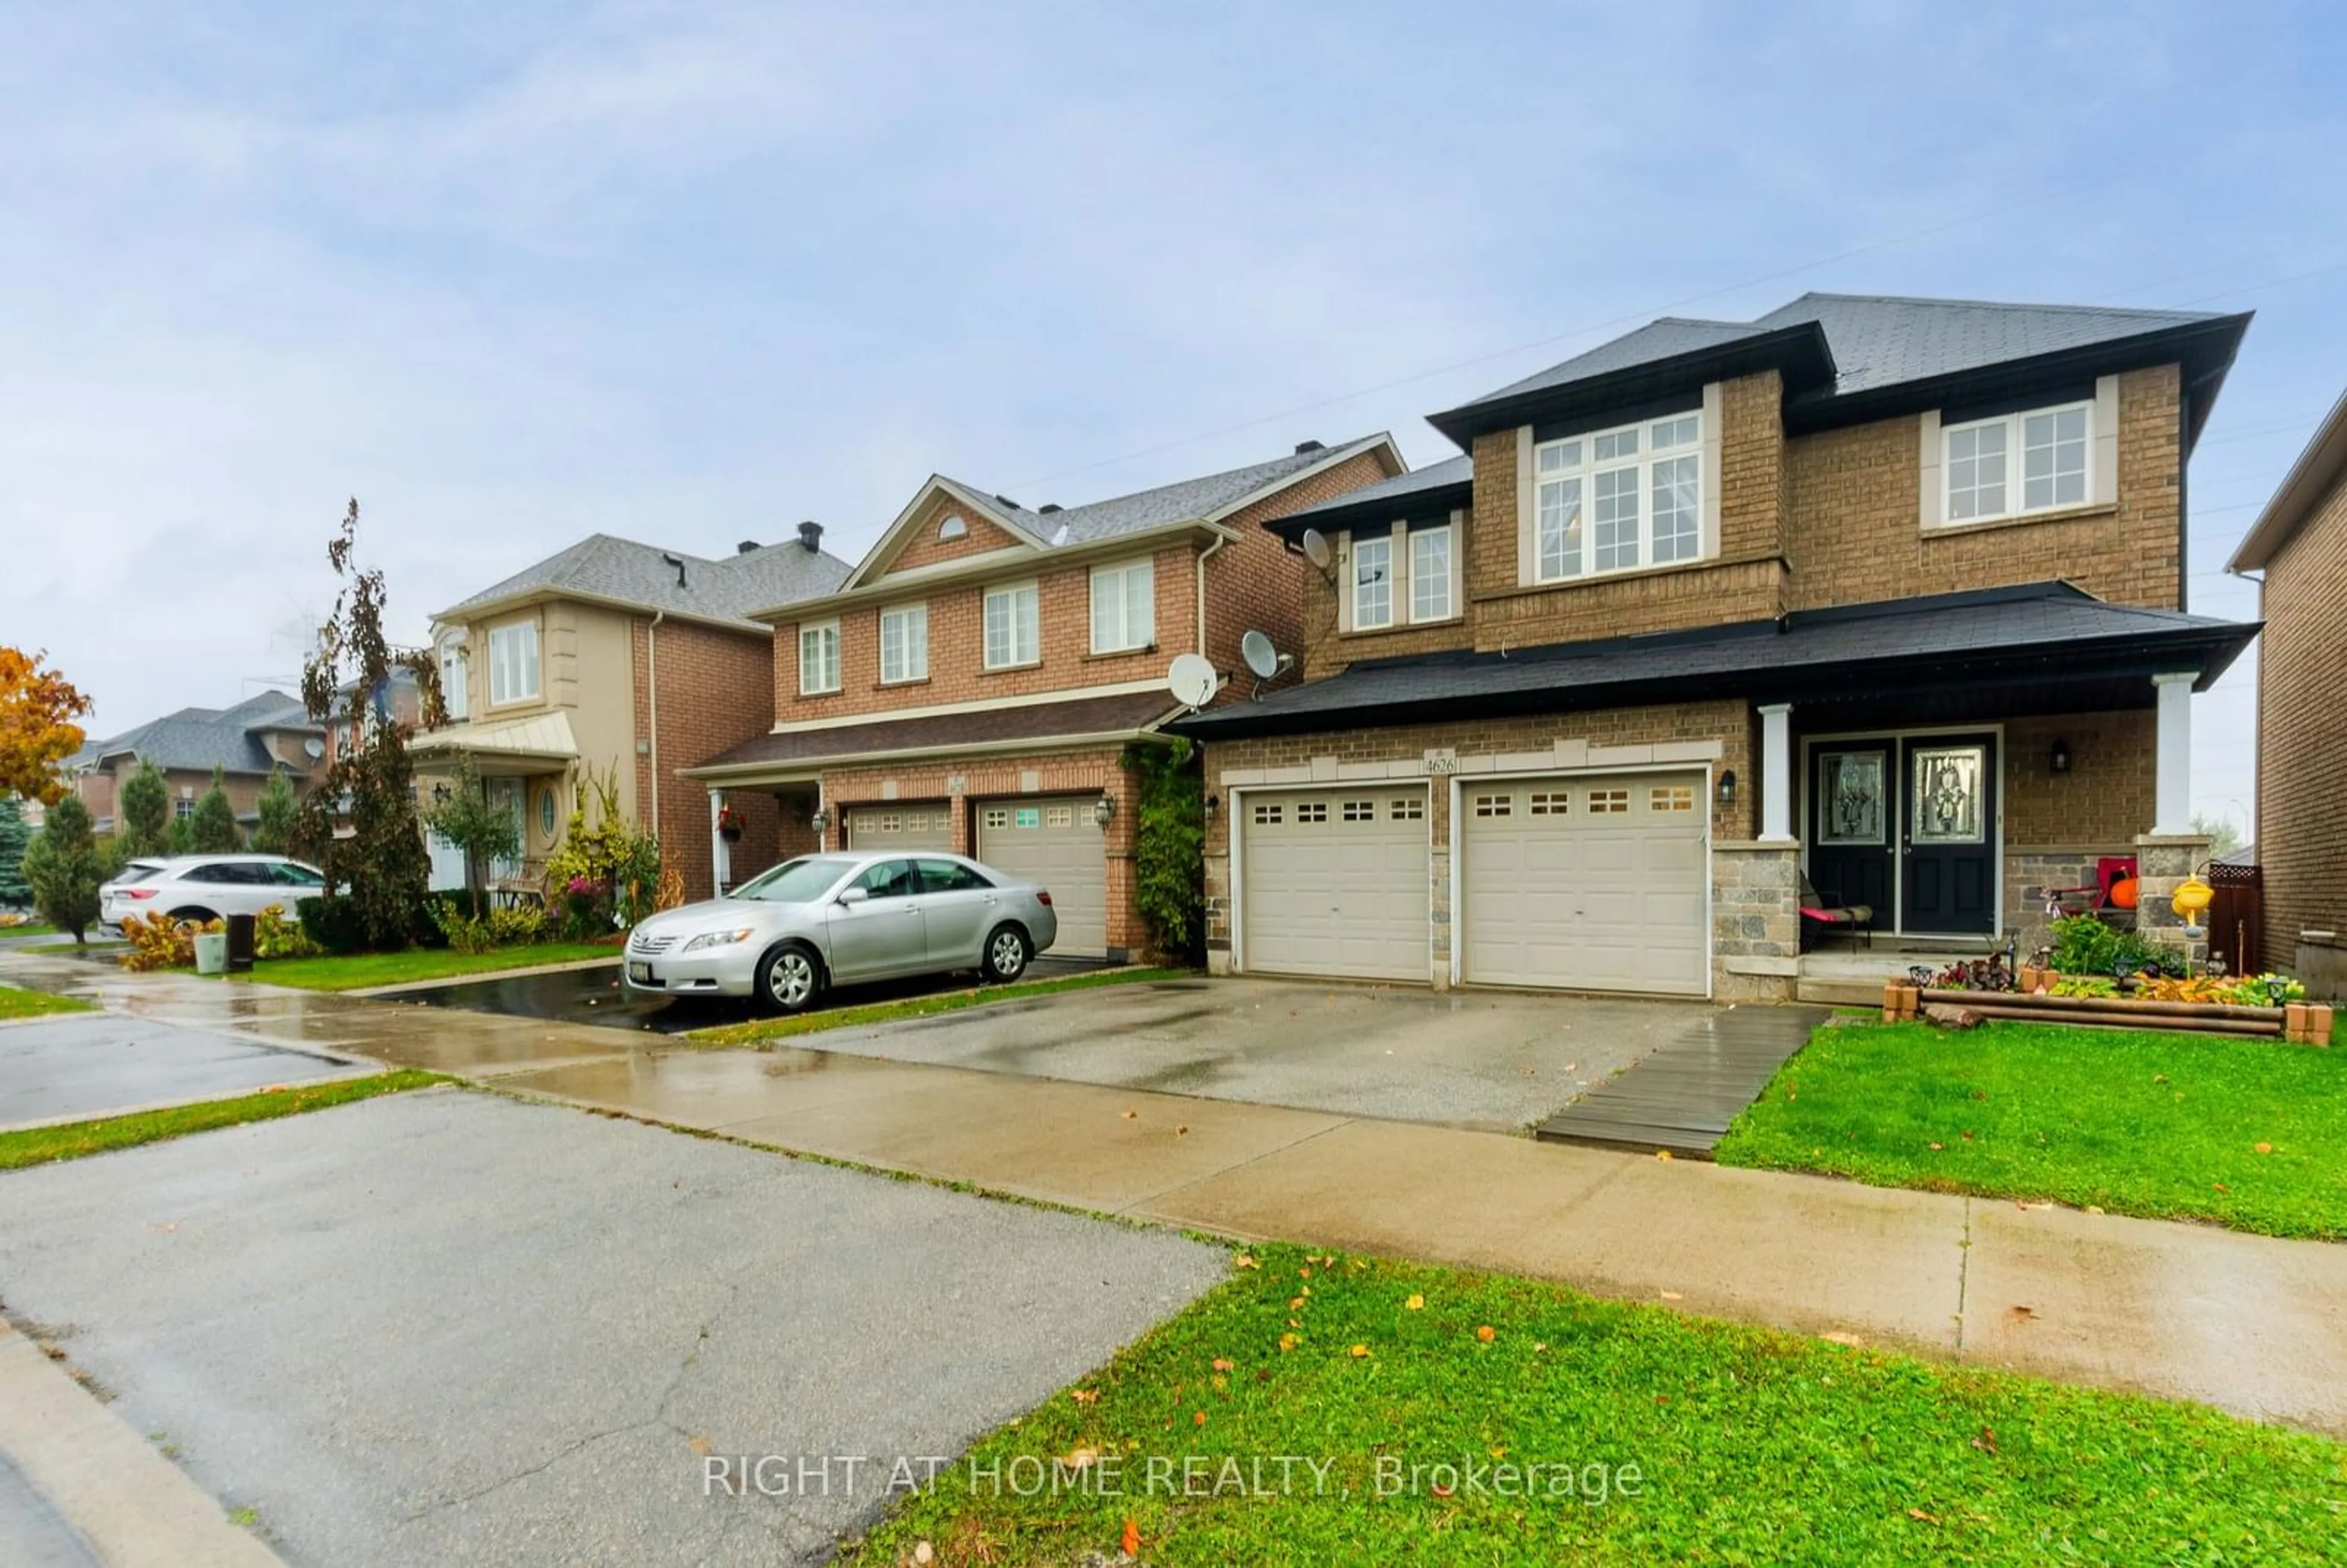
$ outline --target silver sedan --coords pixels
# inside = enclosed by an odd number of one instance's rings
[[[828,986],[973,968],[995,982],[1014,979],[1057,938],[1057,920],[1049,892],[958,856],[841,854],[802,856],[774,867],[722,897],[657,914],[635,927],[625,948],[624,979],[630,989],[649,994],[753,996],[772,1009],[794,1013],[811,1005]]]

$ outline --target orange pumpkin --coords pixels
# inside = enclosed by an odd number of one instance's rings
[[[2138,880],[2132,876],[2115,881],[2110,887],[2110,901],[2115,907],[2131,910],[2137,907],[2138,897]]]

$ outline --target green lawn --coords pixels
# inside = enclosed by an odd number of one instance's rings
[[[90,1010],[95,1005],[84,999],[0,984],[0,1020],[25,1019],[59,1013]]]
[[[41,935],[56,935],[57,929],[54,925],[42,921],[35,920],[15,925],[0,927],[0,939]]]
[[[1917,1024],[1826,1027],[1780,1070],[1760,1100],[1737,1118],[1717,1152],[1721,1163],[1823,1172],[1878,1184],[2054,1201],[2142,1216],[2209,1219],[2235,1228],[2288,1236],[2347,1239],[2347,1162],[2339,1157],[2340,1129],[2347,1126],[2347,1051],[2213,1036],[1997,1022],[1959,1032]]]
[[[1593,1299],[1542,1283],[1276,1247],[1072,1389],[983,1440],[849,1553],[859,1568],[908,1562],[925,1541],[938,1565],[1115,1563],[1129,1523],[1148,1564],[2023,1562],[2335,1562],[2347,1446],[2178,1404],[2091,1391]]]
[[[979,987],[893,1001],[851,1006],[691,1031],[682,1038],[690,1043],[728,1047],[756,1046],[832,1029],[894,1022],[1002,1001],[1119,985],[1194,978],[1191,970],[1170,968],[1133,968],[1101,971],[1007,985]]]
[[[462,954],[447,948],[413,948],[405,952],[262,960],[249,974],[229,978],[313,990],[339,991],[444,979],[457,979],[498,971],[596,959],[617,961],[621,954],[617,944],[548,943],[502,948],[478,954]]]
[[[331,1081],[309,1087],[275,1090],[173,1109],[0,1133],[0,1171],[52,1163],[246,1122],[268,1120],[449,1081],[430,1072],[405,1071]]]

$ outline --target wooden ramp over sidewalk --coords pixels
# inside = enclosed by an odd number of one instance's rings
[[[1724,1010],[1645,1057],[1619,1076],[1594,1089],[1533,1130],[1542,1140],[1707,1159],[1735,1117],[1758,1097],[1778,1067],[1803,1044],[1829,1014],[1824,1008],[1795,1006],[1745,1006]]]

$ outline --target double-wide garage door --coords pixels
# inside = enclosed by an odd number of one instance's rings
[[[849,807],[844,815],[847,847],[863,853],[939,851],[951,851],[952,838],[949,807],[940,804],[919,804],[905,806],[891,804],[887,805]]]
[[[1708,984],[1706,813],[1703,774],[1660,774],[1462,780],[1453,838],[1460,849],[1460,979],[1468,983],[1702,995]]]
[[[1048,889],[1060,926],[1052,954],[1073,957],[1102,957],[1107,950],[1107,907],[1104,835],[1094,814],[1098,794],[1077,797],[1049,797],[984,803],[978,805],[978,858],[984,864]]]
[[[1430,972],[1428,786],[1359,787],[1287,792],[1248,792],[1240,798],[1243,966],[1254,971],[1425,981]]]

